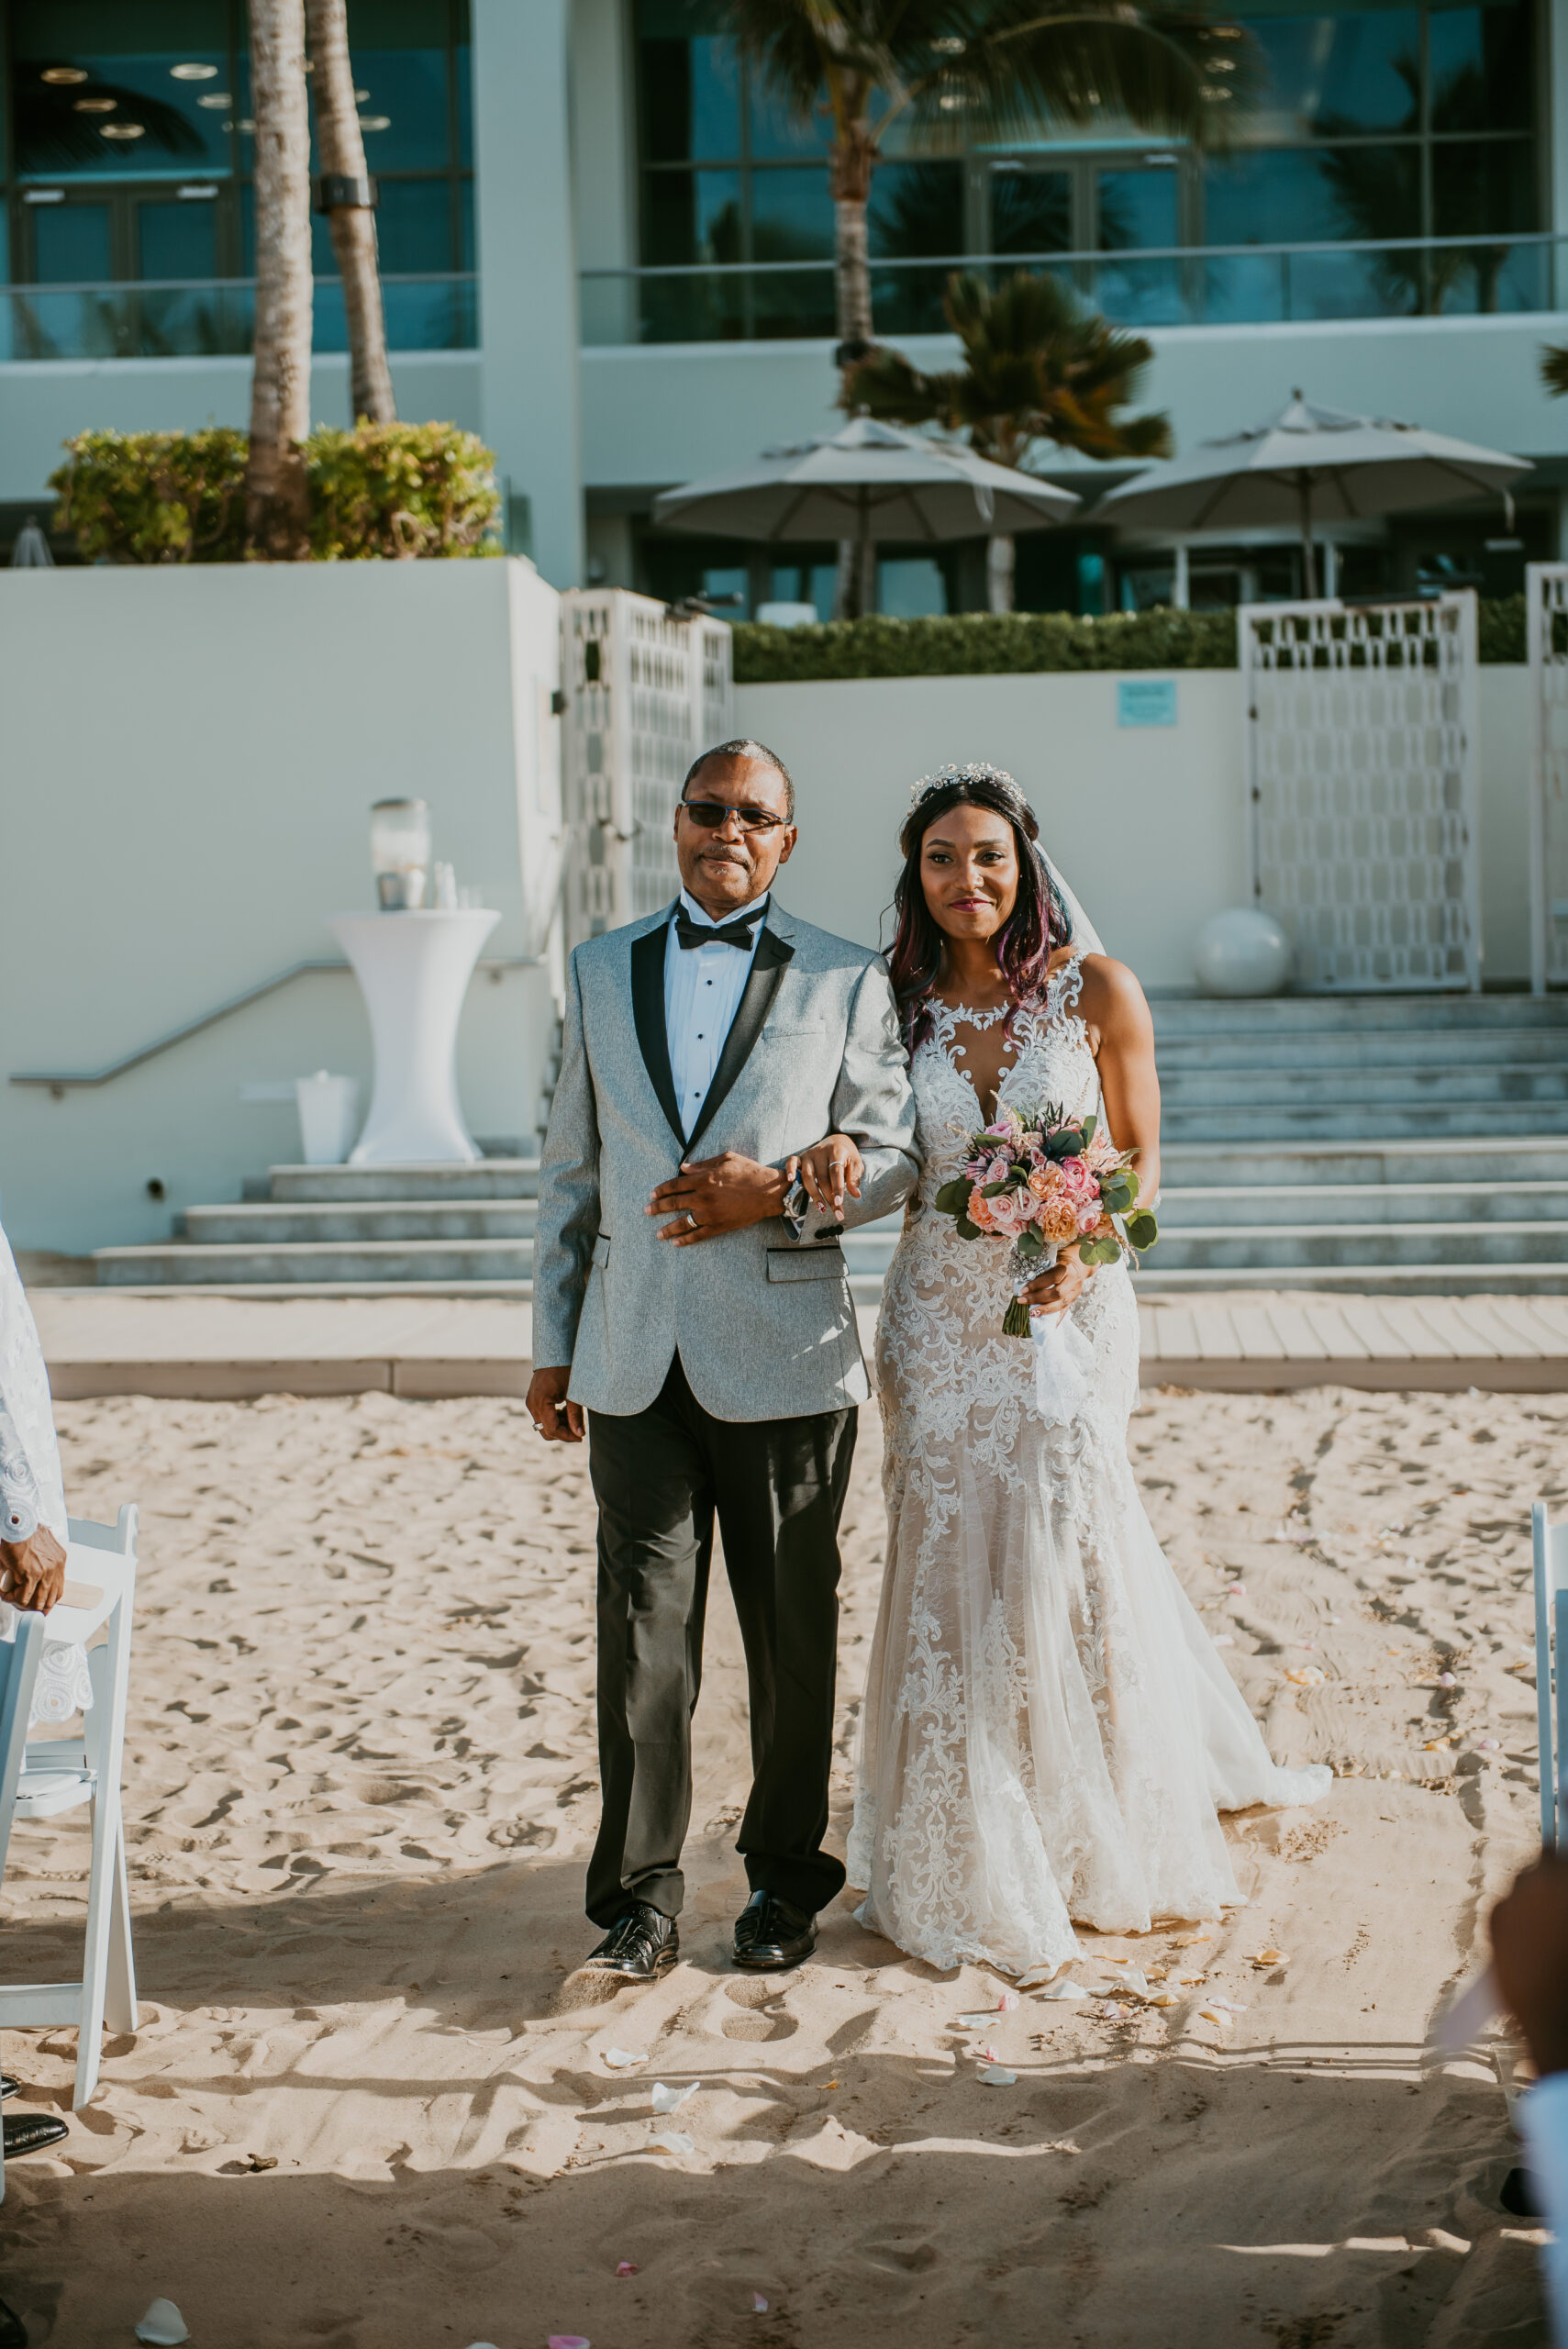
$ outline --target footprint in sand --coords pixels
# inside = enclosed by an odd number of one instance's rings
[[[799,2028],[795,2020],[784,2011],[768,2011],[784,1994],[776,1981],[740,1979],[725,1984],[724,1998],[740,2011],[723,2016],[719,2025],[723,2036],[736,2042],[776,2042],[793,2036]]]

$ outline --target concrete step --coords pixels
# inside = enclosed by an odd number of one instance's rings
[[[258,1284],[397,1284],[512,1283],[531,1280],[533,1250],[530,1241],[462,1241],[326,1242],[271,1246],[171,1244],[103,1249],[93,1253],[100,1286],[249,1286]]]
[[[1157,1061],[1162,1084],[1183,1083],[1199,1070],[1291,1072],[1312,1070],[1345,1071],[1349,1053],[1356,1069],[1417,1070],[1435,1065],[1451,1071],[1458,1060],[1467,1066],[1562,1066],[1568,1063],[1568,1030],[1510,1028],[1495,1031],[1417,1030],[1357,1033],[1311,1030],[1296,1035],[1216,1032],[1156,1039]]]
[[[420,1201],[534,1198],[538,1196],[539,1163],[536,1158],[493,1158],[464,1164],[443,1163],[399,1166],[309,1166],[287,1164],[272,1166],[268,1179],[272,1202]]]
[[[1377,1297],[1486,1295],[1568,1296],[1568,1265],[1459,1264],[1368,1266],[1339,1264],[1292,1268],[1287,1286],[1292,1289],[1318,1289]],[[1284,1286],[1278,1267],[1262,1264],[1239,1268],[1156,1269],[1157,1250],[1134,1278],[1140,1296],[1181,1295],[1207,1290],[1277,1289]]]
[[[1513,992],[1474,996],[1460,991],[1432,991],[1408,995],[1375,994],[1340,996],[1292,995],[1259,1000],[1153,995],[1151,1003],[1157,1038],[1217,1034],[1276,1034],[1294,1038],[1308,1031],[1417,1033],[1429,1029],[1483,1033],[1511,1027],[1568,1030],[1568,995],[1534,996]]]
[[[1163,1184],[1175,1187],[1230,1186],[1239,1174],[1259,1186],[1373,1186],[1383,1184],[1440,1184],[1451,1180],[1513,1185],[1521,1181],[1568,1183],[1568,1133],[1516,1136],[1391,1137],[1380,1139],[1263,1143],[1248,1148],[1240,1165],[1235,1153],[1192,1142],[1166,1143],[1162,1152]]]
[[[1165,1144],[1207,1143],[1212,1155],[1259,1146],[1314,1141],[1349,1146],[1358,1144],[1373,1126],[1385,1141],[1441,1137],[1470,1138],[1481,1128],[1492,1137],[1538,1137],[1556,1131],[1568,1136],[1568,1104],[1528,1099],[1500,1103],[1449,1098],[1396,1106],[1381,1100],[1375,1109],[1343,1104],[1251,1100],[1247,1106],[1215,1104],[1194,1108],[1180,1095],[1162,1108],[1162,1130]]]
[[[516,1198],[366,1201],[357,1205],[317,1202],[195,1207],[184,1213],[184,1240],[195,1245],[293,1246],[296,1244],[532,1240],[538,1212],[533,1202]]]
[[[1440,1184],[1271,1184],[1265,1187],[1179,1186],[1163,1184],[1157,1213],[1162,1233],[1232,1225],[1262,1234],[1278,1228],[1386,1225],[1406,1227],[1462,1226],[1473,1231],[1480,1247],[1492,1225],[1558,1222],[1568,1228],[1568,1181]]]
[[[1471,1114],[1470,1132],[1485,1130],[1484,1111],[1493,1104],[1568,1103],[1568,1057],[1551,1064],[1514,1063],[1482,1056],[1456,1063],[1453,1057],[1424,1066],[1368,1067],[1359,1052],[1352,1061],[1318,1066],[1273,1065],[1248,1070],[1195,1069],[1182,1073],[1170,1093],[1175,1108],[1185,1111],[1207,1107],[1284,1108],[1296,1105],[1360,1110],[1375,1114],[1382,1109],[1434,1104],[1466,1108]]]
[[[1476,1223],[1473,1222],[1404,1224],[1387,1222],[1191,1226],[1164,1232],[1147,1261],[1162,1271],[1271,1269],[1287,1287],[1298,1268],[1320,1265],[1340,1268],[1451,1264],[1529,1265],[1568,1271],[1568,1220]]]

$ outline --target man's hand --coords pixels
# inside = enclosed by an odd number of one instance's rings
[[[1491,1915],[1490,1925],[1495,1973],[1504,1999],[1523,2030],[1540,2076],[1568,2070],[1568,1860],[1549,1854],[1520,1874]]]
[[[661,1229],[658,1239],[686,1246],[725,1232],[750,1227],[780,1216],[788,1185],[784,1174],[733,1152],[714,1158],[684,1163],[681,1174],[655,1188],[647,1211],[650,1215],[673,1215],[677,1219]]]
[[[526,1394],[526,1406],[539,1432],[548,1441],[582,1442],[584,1434],[584,1417],[582,1405],[566,1397],[571,1374],[570,1364],[535,1370]]]
[[[67,1556],[66,1551],[50,1531],[40,1525],[28,1541],[20,1542],[0,1542],[0,1595],[23,1610],[49,1613],[60,1601],[63,1591]]]

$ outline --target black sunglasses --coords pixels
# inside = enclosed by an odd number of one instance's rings
[[[732,816],[738,818],[742,829],[749,832],[765,832],[780,827],[785,820],[772,811],[754,805],[736,806],[707,800],[683,799],[677,804],[702,829],[717,830]]]

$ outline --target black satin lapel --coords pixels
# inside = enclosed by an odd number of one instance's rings
[[[794,948],[765,928],[761,934],[747,983],[698,1119],[685,1150],[690,1157],[741,1073],[762,1032],[788,963],[793,959]]]
[[[664,1003],[664,975],[667,939],[666,926],[662,926],[634,941],[630,952],[632,997],[636,1032],[650,1079],[679,1147],[684,1152],[686,1145],[680,1122],[669,1051]]]

